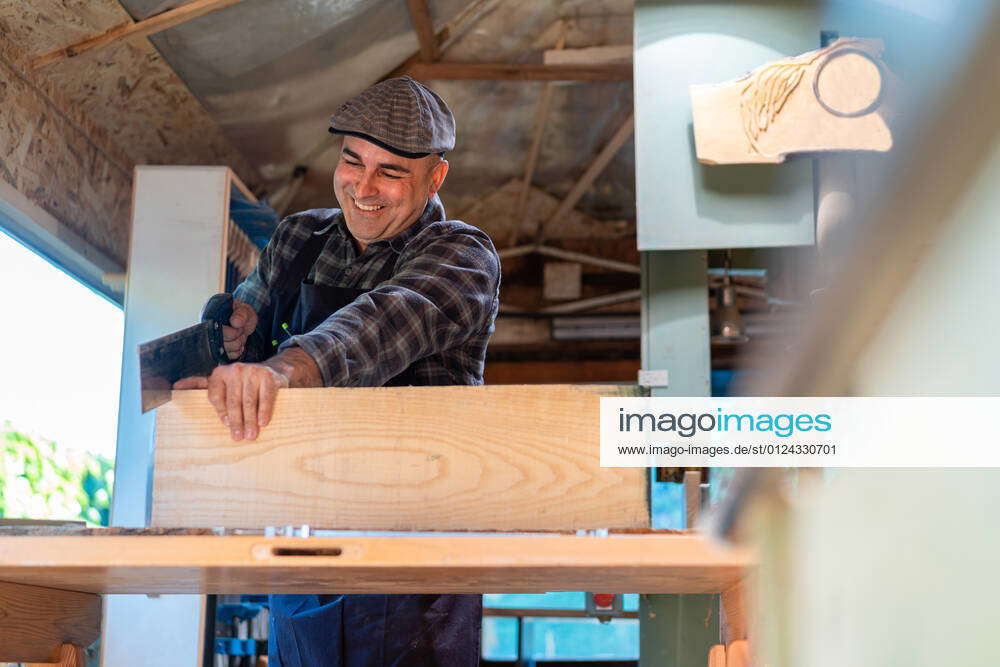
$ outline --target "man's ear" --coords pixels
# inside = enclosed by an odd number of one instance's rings
[[[443,158],[441,158],[436,166],[432,169],[431,176],[431,186],[428,194],[428,198],[433,197],[438,191],[443,184],[447,175],[449,168],[449,162]]]

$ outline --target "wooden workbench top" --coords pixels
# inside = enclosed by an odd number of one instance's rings
[[[752,561],[748,551],[723,550],[699,535],[649,532],[603,536],[562,534],[471,534],[316,537],[301,538],[242,535],[110,535],[0,536],[0,581],[95,593],[206,593],[221,594],[334,592],[341,593],[530,593],[589,590],[607,592],[678,593],[720,593],[741,578]]]

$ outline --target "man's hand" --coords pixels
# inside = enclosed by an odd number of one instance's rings
[[[228,357],[232,360],[239,359],[243,353],[247,338],[256,328],[258,321],[258,315],[251,306],[234,298],[233,303],[233,312],[230,318],[230,326],[223,325],[223,332],[224,346]]]
[[[223,424],[229,428],[233,440],[254,440],[261,429],[269,423],[272,417],[278,389],[288,387],[319,387],[323,384],[319,368],[308,353],[297,347],[290,347],[262,364],[235,363],[216,367],[210,377],[191,377],[180,380],[173,385],[173,389],[208,389],[208,401],[213,405]]]

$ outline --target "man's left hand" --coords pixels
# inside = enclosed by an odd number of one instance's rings
[[[291,347],[261,364],[235,363],[217,366],[209,377],[187,377],[173,384],[173,389],[208,389],[208,400],[216,410],[223,424],[229,427],[233,440],[254,440],[262,427],[266,426],[272,418],[278,389],[290,387],[323,387],[323,380],[318,366],[311,356],[300,347]]]
[[[255,440],[260,429],[270,423],[278,389],[289,387],[289,378],[265,364],[234,363],[216,367],[210,377],[189,377],[175,383],[173,389],[207,389],[209,402],[213,405],[223,424],[229,428],[233,440]]]

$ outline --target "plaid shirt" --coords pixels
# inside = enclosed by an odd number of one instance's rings
[[[330,236],[308,276],[317,285],[371,290],[336,312],[310,332],[289,338],[278,349],[296,345],[308,352],[318,364],[325,386],[380,386],[412,365],[418,385],[482,385],[485,353],[499,307],[500,258],[487,234],[460,221],[447,221],[439,198],[433,197],[417,222],[393,237],[371,243],[359,257],[340,209],[312,209],[283,219],[250,275],[234,291],[234,296],[260,312],[270,301],[269,287],[284,268],[289,267],[310,235],[333,227]],[[380,283],[378,279],[391,262],[391,278]]]

